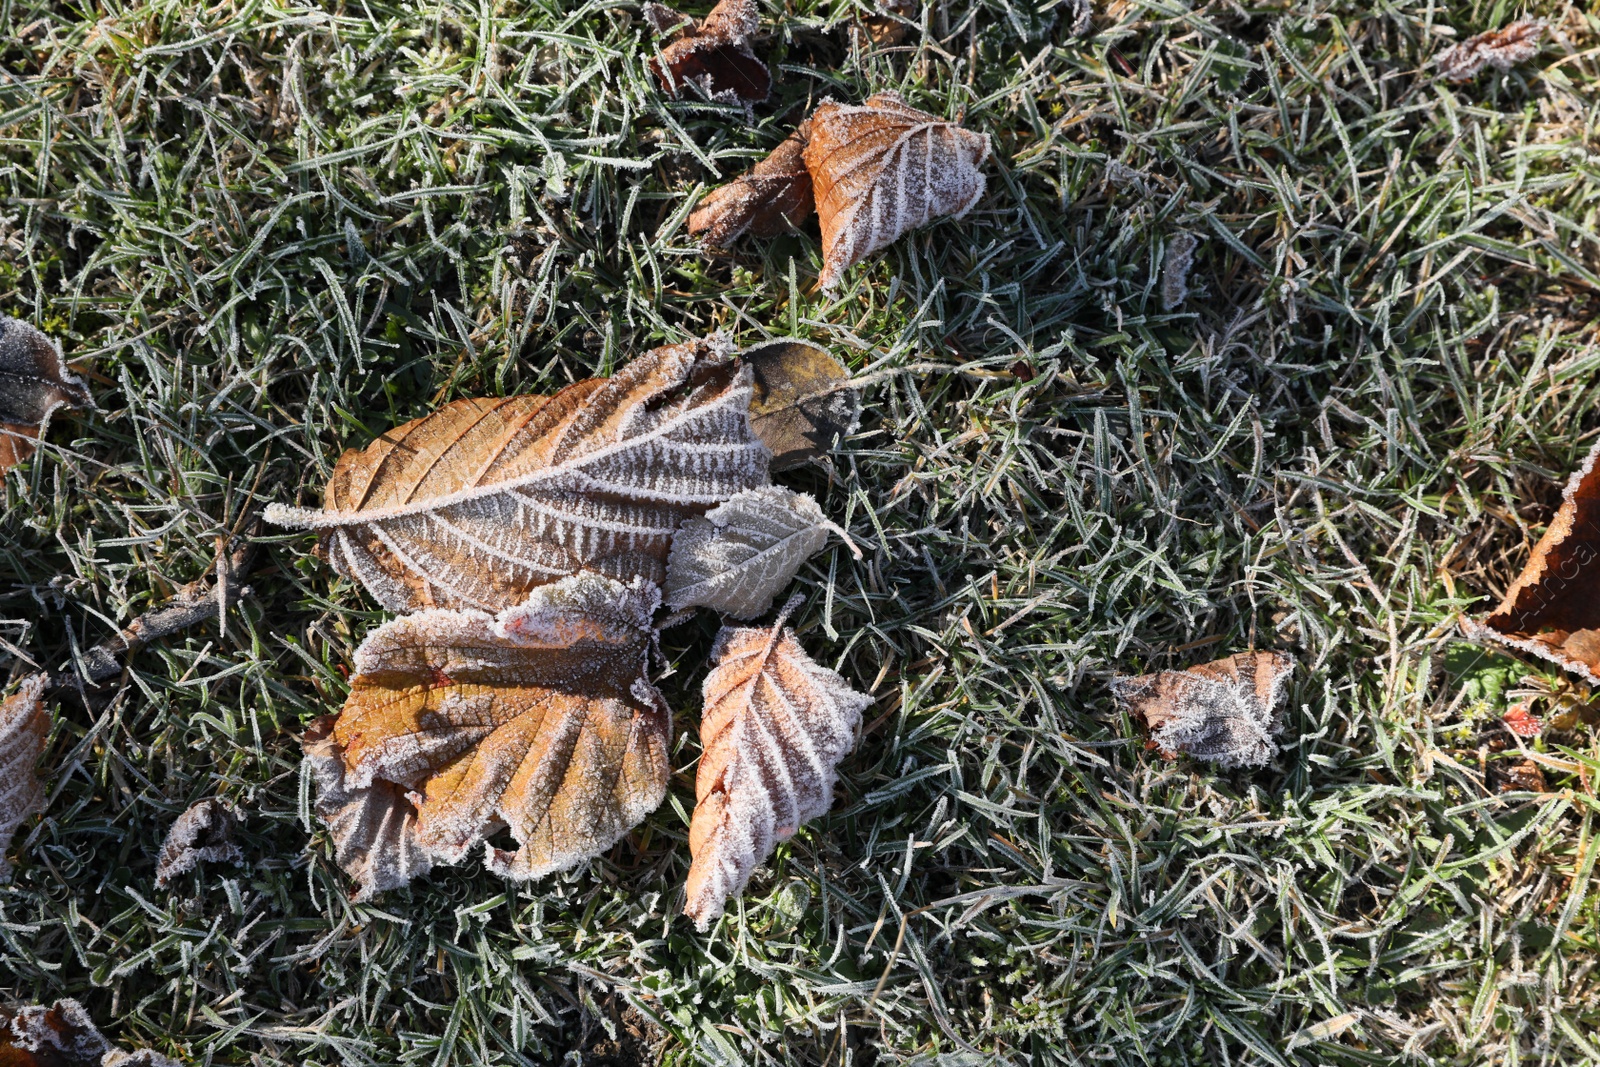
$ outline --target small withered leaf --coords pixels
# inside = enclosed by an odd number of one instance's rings
[[[1498,607],[1479,622],[1464,618],[1462,632],[1475,639],[1496,642],[1536,655],[1578,675],[1591,685],[1600,685],[1600,544],[1600,446],[1596,445],[1567,483],[1560,508],[1517,579],[1512,583]]]
[[[49,1006],[31,1005],[9,1010],[0,1007],[0,1067],[179,1067],[175,1060],[147,1049],[130,1053],[116,1047],[99,1031],[83,1006],[74,999],[66,998]]]
[[[25,460],[34,452],[38,438],[46,431],[51,414],[60,407],[91,408],[94,402],[83,382],[67,370],[56,345],[33,326],[16,319],[0,317],[0,472]]]
[[[664,34],[695,25],[695,20],[690,16],[662,3],[649,2],[644,4],[640,14],[655,33]]]
[[[764,159],[735,181],[714,190],[701,201],[687,221],[689,234],[701,237],[709,247],[728,248],[742,236],[771,237],[797,227],[815,211],[812,180],[802,157],[810,125],[803,124]]]
[[[176,819],[160,850],[156,874],[156,886],[165,888],[175,878],[192,870],[202,862],[241,862],[243,853],[231,838],[237,820],[232,811],[217,798],[208,798],[192,805]]]
[[[837,285],[846,269],[905,234],[940,216],[961,217],[975,205],[985,190],[985,180],[980,168],[990,155],[990,138],[911,107],[896,93],[884,91],[855,107],[827,100],[813,114],[803,157],[811,175],[823,240],[824,266],[819,281],[824,290]]]
[[[265,516],[272,523],[319,530],[324,551],[338,573],[357,580],[385,607],[402,612],[431,607],[462,607],[494,612],[522,603],[533,589],[581,571],[661,583],[673,534],[682,521],[768,480],[768,451],[749,427],[750,372],[723,358],[717,342],[693,342],[655,349],[610,378],[581,381],[550,396],[463,400],[390,431],[364,449],[345,452],[329,481],[322,511],[271,506]]]
[[[753,372],[753,391],[750,409],[751,428],[772,452],[771,471],[784,471],[829,453],[840,439],[854,432],[859,415],[859,398],[851,387],[849,370],[822,348],[802,341],[778,340],[747,349],[740,358]]]
[[[1461,83],[1473,79],[1486,65],[1505,72],[1517,63],[1536,56],[1548,24],[1542,19],[1525,19],[1513,22],[1499,30],[1479,34],[1444,51],[1433,62],[1443,80],[1453,83]]]
[[[487,865],[505,876],[523,881],[570,867],[609,848],[660,803],[667,785],[669,718],[664,702],[644,674],[653,613],[660,601],[655,586],[641,579],[627,585],[587,572],[534,590],[526,603],[492,617],[482,612],[429,610],[391,621],[370,632],[356,653],[350,693],[328,736],[345,773],[337,785],[347,795],[389,782],[415,810],[415,824],[394,823],[394,796],[370,801],[368,821],[381,816],[400,828],[382,836],[414,845],[430,864],[458,864],[474,846],[504,827],[520,845],[515,851],[488,850]]]
[[[740,894],[755,868],[806,821],[825,813],[831,805],[838,764],[853,747],[863,711],[872,699],[852,689],[838,673],[815,664],[780,618],[774,627],[721,629],[712,650],[712,669],[704,683],[700,736],[702,751],[696,782],[697,803],[690,825],[691,868],[687,878],[685,912],[703,932],[722,913],[728,900]]]
[[[665,90],[676,95],[687,85],[696,85],[711,99],[731,102],[760,103],[770,95],[772,82],[770,70],[752,51],[749,40],[759,29],[759,10],[756,0],[721,0],[698,26],[692,23],[687,31],[663,48],[659,57],[651,60],[652,71]],[[653,25],[658,21],[674,25],[653,11],[650,18]]]
[[[44,751],[50,728],[50,716],[44,706],[43,697],[48,679],[43,673],[27,677],[13,694],[0,702],[0,883],[9,882],[13,871],[6,858],[15,832],[22,823],[40,809],[45,798],[44,785],[37,772],[37,764]]]
[[[878,13],[864,19],[862,23],[871,44],[881,47],[897,45],[905,39],[913,22],[918,18],[920,7],[917,0],[879,0],[877,5]]]
[[[1295,660],[1283,652],[1246,652],[1183,670],[1114,679],[1113,690],[1132,715],[1142,720],[1153,741],[1169,756],[1180,753],[1214,762],[1225,768],[1261,766],[1269,762],[1278,750],[1274,739],[1283,729],[1278,707],[1284,698]]]
[[[750,619],[769,610],[776,595],[793,579],[801,566],[824,546],[835,525],[829,521],[812,497],[781,487],[769,486],[745,491],[700,518],[687,520],[675,538],[667,570],[665,597],[668,607],[676,611],[692,607],[707,607],[734,618]]]

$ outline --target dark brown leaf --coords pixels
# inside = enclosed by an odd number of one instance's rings
[[[854,430],[859,413],[858,395],[849,386],[850,372],[821,347],[798,340],[776,340],[747,349],[740,358],[753,372],[753,391],[750,409],[751,428],[772,452],[771,471],[784,471],[825,455]]]
[[[147,1049],[129,1053],[112,1045],[97,1028],[82,1005],[74,999],[61,999],[48,1007],[37,1005],[20,1007],[13,1010],[0,1009],[0,1067],[179,1067],[172,1059]]]
[[[667,91],[675,95],[691,84],[701,89],[709,99],[759,104],[770,95],[772,80],[768,67],[754,55],[748,41],[759,29],[759,13],[756,0],[721,0],[700,24],[694,25],[662,50],[660,57],[651,61],[652,71]]]
[[[1596,446],[1568,481],[1562,504],[1519,577],[1512,583],[1498,607],[1480,622],[1463,619],[1462,630],[1470,637],[1502,643],[1557,664],[1600,687],[1600,555],[1600,445]]]
[[[67,370],[56,345],[31,325],[12,318],[0,318],[0,472],[28,458],[35,450],[35,442],[46,431],[51,414],[59,407],[85,408],[93,406],[92,398],[81,380]]]
[[[1168,755],[1181,753],[1214,762],[1225,768],[1265,765],[1278,750],[1273,739],[1282,729],[1279,711],[1295,659],[1282,652],[1246,652],[1184,670],[1115,679],[1114,692],[1149,731],[1152,741]]]
[[[202,862],[240,862],[243,857],[239,848],[231,839],[236,820],[229,808],[216,798],[207,798],[191,806],[176,819],[161,848],[156,873],[157,887],[166,887],[175,878],[192,870]]]
[[[720,248],[730,247],[740,236],[770,237],[797,227],[815,211],[811,177],[804,164],[803,153],[809,124],[803,124],[770,154],[739,179],[708,194],[689,217],[689,234],[702,237],[707,245]]]
[[[45,799],[43,783],[37,774],[37,764],[44,751],[50,728],[50,717],[42,702],[47,680],[43,673],[26,677],[14,693],[0,702],[0,884],[11,879],[11,868],[5,857],[17,828],[40,809]]]

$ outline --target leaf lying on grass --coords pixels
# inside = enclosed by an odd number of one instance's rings
[[[850,372],[824,349],[802,341],[777,340],[748,349],[739,357],[753,372],[753,394],[750,406],[751,427],[772,452],[770,471],[788,470],[828,453],[840,439],[854,432],[859,415],[859,399],[850,385]]]
[[[35,674],[24,679],[16,691],[0,703],[0,884],[11,880],[12,869],[5,857],[17,828],[40,809],[45,799],[43,784],[37,773],[37,764],[44,751],[50,728],[50,717],[42,702],[47,680],[44,674]]]
[[[666,602],[674,611],[704,606],[738,619],[750,619],[770,609],[774,598],[793,579],[799,568],[825,545],[830,532],[844,533],[829,521],[811,496],[775,486],[767,486],[738,494],[703,517],[687,520],[674,539],[665,586]]]
[[[547,397],[464,400],[390,431],[363,450],[347,450],[334,469],[322,512],[271,506],[265,517],[281,525],[316,529],[337,572],[360,581],[382,605],[396,611],[461,606],[494,612],[519,604],[537,587],[588,569],[627,582],[638,576],[660,585],[673,534],[682,521],[768,480],[768,453],[749,425],[750,372],[720,357],[716,343],[692,342],[653,350],[608,379],[589,379]]]
[[[0,1008],[0,1064],[4,1067],[178,1067],[176,1061],[148,1049],[130,1053],[115,1047],[101,1034],[81,1004],[73,999],[62,999],[49,1006],[27,1006],[8,1011]]]
[[[513,852],[488,849],[489,868],[515,879],[529,879],[570,867],[607,849],[661,803],[668,778],[669,713],[644,671],[658,592],[642,579],[627,586],[596,574],[584,574],[536,589],[525,604],[492,617],[482,612],[431,610],[393,620],[371,632],[357,651],[349,696],[328,737],[344,770],[327,807],[343,814],[352,839],[419,850],[430,863],[458,863],[476,843],[506,826],[521,847]],[[366,871],[363,893],[393,886],[401,874],[422,865],[373,857],[347,847],[340,864]],[[393,795],[350,796],[391,782],[417,810],[414,825],[393,811]]]
[[[1486,66],[1505,72],[1517,63],[1536,56],[1548,24],[1542,19],[1526,19],[1513,22],[1499,30],[1479,34],[1450,48],[1434,59],[1433,64],[1446,82],[1462,83],[1472,79]]]
[[[1171,759],[1177,752],[1214,762],[1225,768],[1264,766],[1278,750],[1273,738],[1283,730],[1277,707],[1282,702],[1295,659],[1282,652],[1246,652],[1180,671],[1115,679],[1114,692],[1145,725],[1154,743]]]
[[[242,852],[232,839],[236,818],[226,805],[216,798],[207,798],[189,807],[175,821],[161,848],[156,873],[156,886],[165,888],[176,878],[194,869],[202,862],[240,862],[243,858]]]
[[[813,662],[781,617],[773,627],[721,629],[712,652],[713,669],[704,681],[700,737],[703,750],[696,780],[697,804],[690,823],[690,846],[693,858],[688,878],[684,911],[703,932],[722,913],[727,901],[742,891],[754,869],[803,823],[826,812],[831,805],[837,766],[854,745],[862,711],[872,699],[852,689],[840,675]]]
[[[721,0],[701,23],[659,4],[651,4],[647,18],[659,31],[686,25],[680,36],[669,43],[649,65],[665,90],[675,95],[688,85],[696,85],[711,99],[731,102],[760,103],[769,97],[772,83],[770,70],[753,52],[748,41],[759,29],[759,10],[756,0]]]
[[[740,178],[709,193],[689,216],[688,233],[701,237],[707,245],[720,248],[730,247],[741,236],[771,237],[798,227],[816,210],[811,176],[805,165],[803,152],[809,132],[809,123],[801,125],[770,154]]]
[[[1600,599],[1595,588],[1600,581],[1600,501],[1600,445],[1596,445],[1567,483],[1560,508],[1518,578],[1512,583],[1498,607],[1480,622],[1464,618],[1462,632],[1471,638],[1496,642],[1533,654],[1577,674],[1592,685],[1600,685]]]
[[[81,380],[67,370],[57,347],[49,338],[30,325],[15,319],[0,317],[0,473],[33,455],[36,440],[46,431],[50,417],[60,407],[93,408],[92,398]]]
[[[991,150],[989,137],[908,106],[898,94],[884,91],[855,106],[825,100],[799,129],[749,175],[708,195],[691,217],[690,232],[705,234],[712,243],[723,244],[742,234],[786,220],[793,224],[804,200],[794,162],[794,141],[804,141],[800,155],[810,179],[823,239],[824,265],[819,281],[824,290],[836,286],[847,268],[938,216],[961,217],[977,203],[986,188],[981,169]],[[782,207],[761,197],[783,198]]]

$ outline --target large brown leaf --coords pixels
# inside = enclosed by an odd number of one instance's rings
[[[1563,502],[1519,577],[1512,583],[1498,607],[1480,622],[1463,620],[1463,631],[1473,638],[1501,643],[1546,659],[1582,677],[1591,685],[1600,686],[1600,461],[1600,445],[1596,445],[1565,487]]]
[[[521,603],[534,588],[587,569],[624,581],[662,582],[672,536],[684,519],[701,514],[742,490],[767,483],[769,455],[749,425],[750,372],[729,361],[710,343],[694,342],[655,349],[610,378],[581,381],[549,397],[463,400],[390,431],[363,450],[346,451],[329,482],[322,512],[271,506],[265,517],[282,525],[317,529],[336,571],[360,581],[384,606],[396,611],[463,606],[495,612]]]
[[[769,69],[752,51],[749,41],[759,28],[759,11],[756,0],[721,0],[701,23],[686,18],[689,28],[664,48],[659,58],[651,60],[651,69],[664,88],[675,95],[690,83],[700,88],[713,100],[738,101],[752,104],[764,101],[770,94],[772,81]],[[662,12],[653,10],[650,20],[659,26],[674,25]]]
[[[853,106],[827,101],[817,108],[810,120],[810,135],[802,156],[812,177],[824,248],[824,267],[819,280],[825,290],[837,284],[846,269],[905,234],[943,215],[959,217],[972,208],[984,193],[985,179],[980,169],[990,154],[990,138],[909,106],[894,92],[874,94],[863,105]]]
[[[797,227],[815,211],[812,178],[805,165],[803,153],[809,134],[809,123],[804,123],[767,157],[738,179],[713,191],[704,198],[688,219],[689,234],[702,237],[707,245],[726,249],[742,236],[770,237]]]
[[[12,695],[0,702],[0,883],[10,881],[12,870],[5,857],[16,829],[28,818],[38,811],[44,800],[44,786],[37,773],[37,764],[44,750],[50,727],[50,717],[42,702],[47,680],[43,673],[26,677]]]
[[[1275,736],[1283,731],[1279,712],[1295,660],[1283,652],[1245,652],[1183,670],[1115,679],[1113,689],[1132,714],[1144,723],[1154,743],[1168,756],[1180,753],[1211,761],[1225,768],[1266,765],[1277,752]]]
[[[67,370],[54,343],[32,326],[15,319],[0,317],[0,472],[28,458],[35,450],[35,443],[44,431],[53,412],[60,407],[93,407],[92,398],[81,380]]]
[[[386,797],[368,792],[368,817],[348,823],[365,840],[416,849],[431,863],[458,863],[479,842],[505,826],[521,847],[511,852],[488,849],[488,866],[512,878],[527,879],[566,868],[606,850],[662,801],[668,776],[668,710],[644,673],[658,591],[644,580],[626,586],[598,574],[587,573],[536,589],[525,604],[492,617],[482,612],[431,610],[396,619],[371,632],[357,651],[350,694],[328,737],[344,772],[335,808],[363,790],[391,790]],[[414,823],[395,809],[402,797],[415,808]],[[363,859],[357,849],[339,858],[348,869]],[[389,822],[395,834],[372,832],[373,819]]]
[[[703,931],[743,889],[756,866],[805,822],[826,812],[831,805],[837,766],[853,747],[862,711],[872,699],[852,689],[840,675],[813,662],[781,619],[775,627],[722,629],[712,651],[713,668],[704,683],[700,737],[703,749],[696,780],[697,805],[691,819],[690,846],[693,858],[686,889],[685,912]]]

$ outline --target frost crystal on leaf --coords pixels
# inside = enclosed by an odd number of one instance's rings
[[[321,512],[272,506],[265,517],[278,524],[320,530],[324,550],[338,572],[361,582],[381,604],[396,611],[453,606],[498,611],[522,602],[532,589],[582,571],[595,571],[626,582],[638,577],[660,584],[673,534],[684,519],[701,514],[742,490],[767,483],[769,454],[749,427],[750,371],[720,358],[726,350],[715,342],[694,342],[653,350],[611,378],[582,381],[548,397],[464,400],[390,431],[363,450],[348,450],[335,467]]]
[[[846,269],[905,234],[943,215],[961,217],[978,202],[986,186],[980,168],[990,155],[990,138],[907,106],[896,92],[873,94],[863,105],[850,106],[828,101],[818,107],[810,120],[810,136],[802,155],[814,183],[814,194],[823,236],[824,267],[819,280],[824,289],[835,287]]]
[[[1171,311],[1183,304],[1189,297],[1189,286],[1188,281],[1193,262],[1193,256],[1199,244],[1198,238],[1192,233],[1182,232],[1171,238],[1166,247],[1161,278],[1161,299],[1163,310]]]
[[[489,849],[488,866],[514,879],[529,879],[572,866],[609,848],[662,801],[668,777],[668,709],[643,672],[659,595],[654,585],[639,579],[629,586],[589,572],[535,590],[526,603],[492,617],[482,612],[431,610],[396,619],[372,631],[357,651],[350,695],[331,728],[332,752],[343,772],[337,786],[347,794],[389,787],[393,803],[415,806],[414,826],[405,814],[387,837],[407,844],[429,863],[456,863],[488,835],[506,827],[521,847],[511,852]],[[391,884],[404,872],[397,864],[381,881]]]
[[[1277,707],[1282,702],[1295,660],[1282,652],[1252,652],[1238,654],[1184,670],[1115,679],[1113,686],[1115,693],[1148,728],[1152,739],[1166,754],[1182,753],[1230,768],[1265,765],[1278,750],[1273,738],[1283,730]]]
[[[769,69],[753,52],[748,41],[759,29],[759,11],[756,0],[721,0],[699,25],[681,14],[676,22],[670,17],[678,13],[654,4],[645,16],[654,27],[672,29],[688,21],[689,29],[663,49],[659,58],[651,60],[651,69],[664,89],[675,95],[691,84],[702,90],[709,99],[729,102],[760,103],[770,95],[772,81]]]
[[[67,370],[56,345],[33,326],[15,319],[0,317],[0,472],[28,458],[35,450],[35,441],[46,431],[51,414],[59,407],[85,408],[93,406],[92,398],[81,380]]]
[[[813,498],[781,487],[769,486],[742,492],[701,518],[687,520],[675,538],[669,561],[665,588],[667,605],[675,611],[697,606],[711,608],[734,618],[749,619],[768,611],[776,595],[787,585],[806,561],[822,549],[830,533],[839,529],[825,517]]]
[[[1542,19],[1516,21],[1499,30],[1479,34],[1444,51],[1432,62],[1444,80],[1453,83],[1462,83],[1474,78],[1486,65],[1505,72],[1517,63],[1536,56],[1548,24]]]
[[[175,821],[161,848],[156,873],[156,885],[164,888],[175,878],[193,869],[202,862],[240,862],[243,857],[239,848],[231,839],[236,820],[229,808],[216,798],[207,798],[189,807]]]
[[[0,1009],[0,1063],[8,1067],[179,1067],[176,1061],[148,1049],[130,1053],[117,1048],[107,1040],[78,1001],[71,998],[59,1000],[47,1008],[41,1005],[24,1006],[11,1011]]]
[[[47,681],[45,674],[35,674],[24,679],[17,691],[0,703],[0,884],[10,881],[12,870],[5,858],[15,832],[22,822],[38,811],[44,800],[44,787],[37,774],[37,763],[43,753],[50,727],[50,718],[42,699]]]
[[[688,232],[713,247],[727,248],[742,236],[770,237],[797,227],[815,211],[812,179],[802,156],[810,127],[808,123],[801,126],[747,173],[733,182],[714,190],[704,198],[689,217]]]
[[[831,804],[837,765],[853,747],[862,712],[872,698],[851,689],[840,675],[813,662],[781,619],[771,628],[722,628],[712,651],[713,668],[704,682],[700,738],[703,749],[696,781],[697,804],[690,825],[690,846],[693,858],[686,889],[685,912],[703,932],[721,914],[728,900],[742,892],[754,868],[803,823],[826,812]]]

